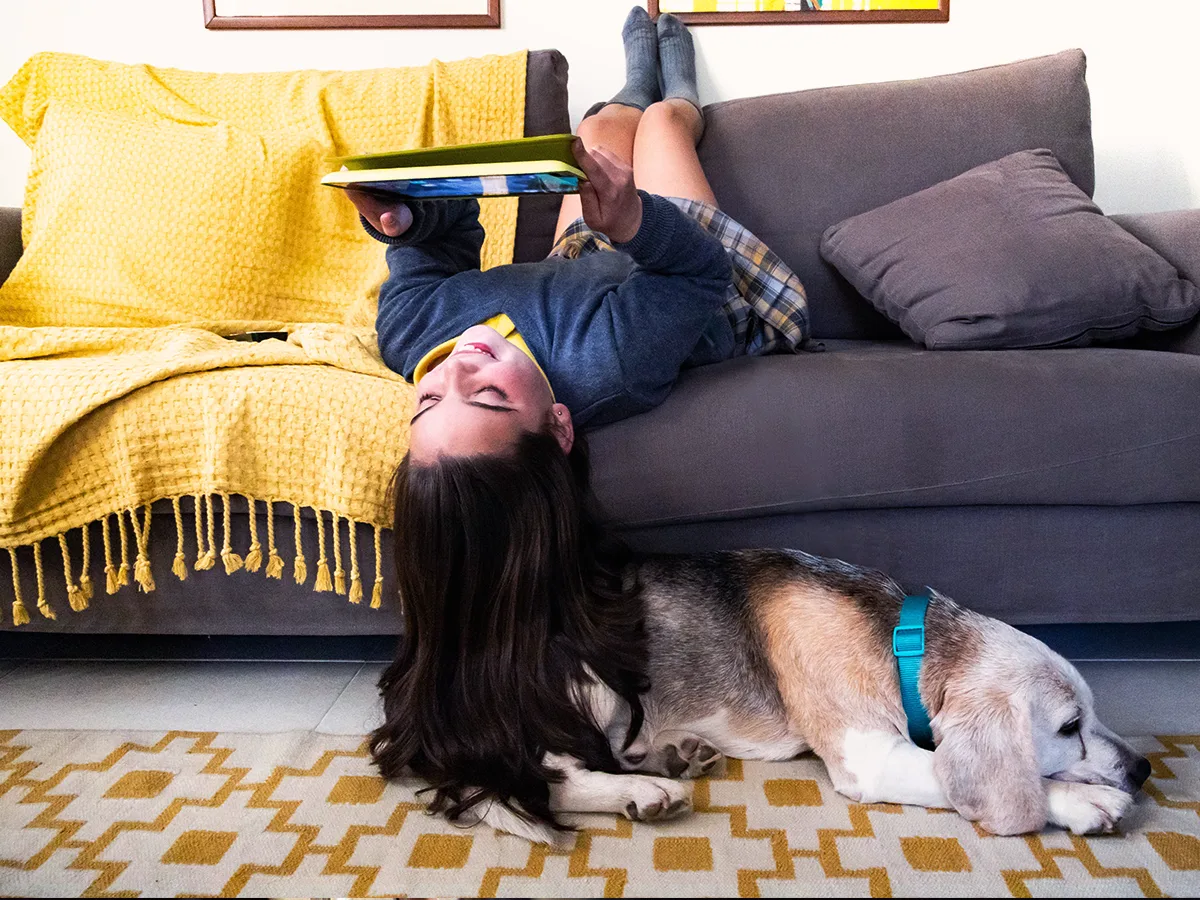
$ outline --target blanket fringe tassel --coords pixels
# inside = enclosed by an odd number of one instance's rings
[[[283,560],[278,553],[275,541],[274,528],[273,500],[265,500],[267,511],[268,559],[265,573],[268,578],[281,579],[284,566]]]
[[[172,571],[180,581],[186,581],[188,573],[184,549],[184,541],[182,515],[178,496],[172,499],[172,501],[176,532],[176,552],[173,560]]]
[[[293,578],[297,585],[304,584],[307,578],[307,566],[301,538],[301,507],[297,504],[293,504],[295,555],[293,565]]]
[[[222,492],[223,508],[224,539],[221,556],[227,574],[231,574],[243,568],[244,562],[242,557],[231,549],[231,504],[230,495]]]
[[[59,534],[58,539],[62,559],[69,606],[75,611],[82,611],[88,607],[87,601],[83,597],[80,589],[73,579],[71,570],[70,553],[64,534]]]
[[[255,499],[247,495],[243,495],[248,503],[248,519],[251,541],[244,562],[245,570],[252,572],[258,572],[262,566],[262,550],[257,531],[257,516]]]
[[[14,625],[18,626],[29,623],[30,619],[28,611],[25,606],[22,598],[18,562],[15,548],[9,547],[8,551],[11,561],[14,598],[12,609]]]
[[[214,567],[216,560],[212,500],[211,495],[195,495],[194,500],[195,533],[197,545],[197,556],[194,566],[195,571],[203,571]],[[207,515],[207,532],[205,530],[203,520],[205,511]],[[207,533],[207,545],[204,541]]]
[[[113,558],[108,516],[101,518],[102,530],[102,536],[105,558],[106,593],[110,595],[115,593],[119,588],[116,569],[113,562]]]
[[[90,530],[88,525],[84,525],[81,529],[82,558],[79,585],[84,609],[93,597],[94,591],[93,584],[89,573],[90,569]]]
[[[356,605],[362,603],[363,589],[358,562],[356,530],[355,523],[347,521],[347,528],[349,539],[350,554],[351,558],[349,602]]]
[[[116,583],[118,588],[128,585],[129,581],[128,541],[123,514],[118,513],[117,518],[121,556],[121,562],[116,577]]]
[[[153,592],[156,588],[152,573],[149,557],[148,546],[151,524],[151,506],[147,503],[143,508],[143,520],[139,523],[136,509],[128,510],[136,540],[137,552],[134,570],[134,577],[141,591],[148,593]]]
[[[102,516],[99,520],[103,547],[105,592],[111,595],[130,583],[130,572],[141,593],[156,591],[149,546],[152,517],[151,503]],[[311,508],[317,523],[318,547],[314,590],[347,596],[349,602],[360,606],[365,596],[358,550],[357,521],[334,512]],[[233,549],[230,493],[218,492],[222,505],[224,535],[219,555],[228,575],[243,569],[252,572],[264,571],[265,578],[282,579],[285,565],[275,537],[275,500],[265,499],[267,533],[266,556],[258,534],[258,500],[243,493],[248,509],[249,546],[244,557]],[[68,603],[75,612],[87,611],[95,591],[91,575],[90,524],[46,538],[57,541]],[[218,555],[212,494],[195,494],[193,498],[196,547],[195,571],[213,569]],[[12,620],[15,627],[31,622],[23,591],[21,573],[22,560],[15,545],[8,547],[12,584]],[[36,591],[36,608],[49,621],[57,618],[46,595],[42,550],[43,539],[31,545]],[[170,497],[174,517],[176,544],[171,571],[181,582],[188,578],[180,497]],[[292,502],[295,542],[292,576],[297,586],[307,582],[308,568],[301,540],[301,505]],[[369,607],[376,610],[382,606],[383,584],[380,525],[374,525],[374,579]],[[79,530],[80,566],[76,579],[68,536],[74,530]],[[329,565],[324,515],[327,511],[331,518],[333,570]],[[344,567],[340,525],[346,525],[349,559],[349,572]],[[116,517],[119,558],[115,553],[110,518]],[[132,531],[134,559],[130,564],[130,536],[126,529],[125,516]]]
[[[339,518],[336,513],[331,513],[332,521],[332,534],[334,557],[335,564],[333,573],[334,589],[337,594],[342,595],[347,594],[346,575],[342,566],[341,545],[338,526]]]
[[[371,608],[376,609],[380,608],[382,601],[382,593],[383,581],[381,559],[381,530],[379,526],[375,524],[374,529],[374,548],[375,580],[372,593]]]
[[[319,592],[327,592],[333,588],[326,556],[324,521],[322,511],[314,509],[317,521],[318,531],[318,553],[317,572],[315,584],[315,590]]]

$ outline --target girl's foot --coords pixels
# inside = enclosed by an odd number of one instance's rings
[[[654,22],[642,6],[636,6],[631,9],[622,30],[626,64],[626,84],[609,102],[643,110],[652,103],[660,99],[659,78],[658,37]],[[598,109],[602,104],[589,110],[589,114]]]
[[[684,24],[671,14],[661,14],[657,21],[658,55],[663,82],[663,99],[680,99],[686,101],[700,111],[695,64],[695,57],[692,37]]]

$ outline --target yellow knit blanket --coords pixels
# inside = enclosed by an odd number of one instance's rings
[[[0,548],[11,562],[13,623],[28,623],[32,604],[50,620],[56,617],[44,586],[61,565],[70,606],[86,609],[97,577],[111,594],[133,580],[144,592],[156,589],[150,559],[151,503],[169,501],[174,504],[176,553],[172,572],[180,579],[221,562],[228,573],[244,568],[281,579],[286,568],[275,542],[275,519],[267,514],[264,547],[254,516],[237,518],[244,533],[231,533],[230,497],[239,494],[259,513],[293,513],[296,539],[290,575],[298,584],[309,582],[309,563],[299,542],[301,509],[308,507],[317,515],[319,543],[312,585],[362,601],[365,563],[373,561],[372,606],[380,606],[379,531],[390,523],[387,487],[407,445],[414,390],[381,363],[374,332],[349,314],[339,323],[303,322],[282,296],[277,303],[281,323],[291,322],[289,339],[249,343],[222,337],[262,318],[252,315],[217,322],[192,320],[158,327],[102,327],[40,324],[36,310],[23,316],[31,295],[49,311],[56,303],[53,289],[37,300],[31,259],[19,285],[23,292],[0,325]],[[517,137],[523,132],[524,52],[449,71],[475,94],[502,93],[471,140]],[[464,140],[449,116],[417,107],[423,125],[410,144],[431,145]],[[516,201],[497,205],[489,214],[504,246],[490,248],[490,263],[511,260]],[[180,499],[194,500],[195,547],[185,547]],[[357,522],[375,526],[374,549],[357,547]],[[413,68],[414,91],[430,83],[428,70]],[[319,199],[336,192],[306,184],[303,188]],[[37,598],[29,596],[30,569],[36,570]],[[37,233],[26,240],[26,254],[37,251]],[[425,93],[422,102],[437,107],[439,94]],[[435,63],[445,91],[447,64]],[[378,114],[412,116],[413,110],[398,109]],[[382,262],[383,247],[375,243],[372,258]],[[145,75],[143,67],[121,78]]]
[[[39,589],[36,604],[46,618],[55,618],[43,588],[41,541],[56,538],[71,607],[84,610],[92,592],[92,551],[83,527],[82,558],[72,561],[65,534],[100,518],[103,525],[105,586],[110,594],[128,582],[132,556],[135,581],[146,592],[156,587],[148,556],[151,502],[169,498],[175,503],[177,552],[173,572],[186,579],[189,549],[183,546],[179,497],[195,497],[195,569],[212,568],[218,555],[229,573],[244,567],[279,579],[285,569],[275,545],[273,519],[269,518],[265,551],[250,516],[248,539],[231,534],[230,494],[241,494],[259,510],[296,513],[306,506],[317,512],[321,538],[314,585],[317,590],[335,589],[357,603],[363,596],[355,529],[350,527],[349,588],[342,560],[339,525],[365,521],[377,526],[374,605],[379,606],[378,529],[389,521],[386,488],[406,445],[414,390],[380,361],[373,333],[336,325],[298,325],[287,341],[239,342],[199,328],[88,329],[0,327],[0,545],[8,549],[13,569],[13,621],[19,625],[29,620],[19,584],[18,546],[32,545]],[[292,574],[298,584],[308,580],[303,551],[294,556]],[[330,572],[324,539],[328,517],[334,569]]]

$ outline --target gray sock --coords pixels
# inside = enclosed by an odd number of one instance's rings
[[[623,26],[622,33],[626,62],[626,84],[609,102],[624,105],[643,110],[652,103],[660,99],[659,86],[658,40],[655,25],[644,8],[635,5],[631,10]]]
[[[665,99],[677,98],[686,100],[699,110],[700,106],[698,94],[693,40],[685,25],[671,14],[661,14],[657,21],[658,51],[663,83],[663,95]]]

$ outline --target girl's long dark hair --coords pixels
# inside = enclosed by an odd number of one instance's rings
[[[499,802],[526,819],[559,826],[549,808],[549,783],[561,778],[542,764],[545,752],[573,755],[592,770],[621,771],[604,732],[576,700],[575,689],[589,683],[588,670],[630,704],[631,718],[624,745],[633,741],[643,721],[639,697],[647,688],[641,601],[622,583],[630,555],[622,543],[604,532],[591,506],[587,452],[581,435],[568,456],[551,433],[530,433],[506,456],[443,457],[429,465],[414,465],[406,455],[396,475],[395,546],[404,628],[395,660],[380,678],[386,722],[370,735],[371,752],[384,778],[398,777],[407,766],[436,792],[430,807],[454,820],[479,803]]]

